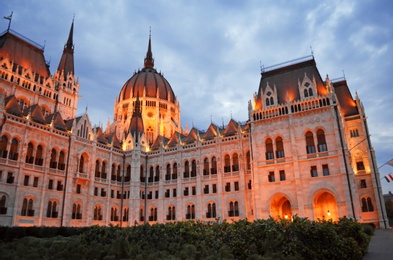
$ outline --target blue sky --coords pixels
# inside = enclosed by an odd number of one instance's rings
[[[294,1],[234,1],[203,0],[199,1],[109,1],[91,0],[83,1],[18,0],[1,2],[1,16],[8,16],[13,10],[12,29],[45,46],[45,58],[50,61],[52,74],[56,69],[75,13],[74,43],[75,47],[75,69],[80,81],[80,96],[78,114],[82,114],[87,106],[92,124],[106,123],[109,117],[113,121],[113,104],[123,85],[138,68],[142,68],[147,48],[150,26],[152,31],[152,47],[156,70],[163,72],[180,102],[182,127],[193,125],[202,130],[207,128],[211,120],[217,124],[227,123],[231,117],[239,121],[247,121],[247,103],[258,89],[260,77],[260,64],[268,66],[309,55],[312,50],[322,77],[328,74],[331,80],[345,76],[354,97],[357,91],[365,107],[373,144],[376,151],[378,166],[393,158],[393,110],[391,106],[393,95],[391,84],[393,71],[393,2],[388,0],[363,0],[351,1],[341,0],[319,1],[304,0]],[[380,168],[381,177],[393,171],[393,167],[387,165]],[[393,191],[393,184],[382,180],[383,192]],[[7,20],[0,21],[0,32],[7,28]]]

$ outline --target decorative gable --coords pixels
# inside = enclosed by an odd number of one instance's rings
[[[299,93],[302,101],[303,100],[309,98],[315,97],[318,95],[316,85],[315,77],[313,75],[313,79],[312,80],[308,77],[306,73],[305,73],[302,81],[301,83],[299,79],[298,81],[298,85]]]
[[[273,90],[270,86],[268,81],[267,84],[264,93],[263,91],[262,100],[263,108],[265,108],[273,106],[277,104],[278,104],[277,94],[277,90],[275,84],[273,88]]]

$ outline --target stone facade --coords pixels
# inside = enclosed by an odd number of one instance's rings
[[[180,106],[169,84],[154,68],[150,38],[144,69],[135,73],[126,83],[114,105],[114,120],[105,128],[92,126],[87,113],[76,117],[79,86],[73,71],[73,24],[57,70],[52,77],[43,57],[43,49],[9,31],[0,36],[0,208],[0,225],[19,226],[33,225],[60,226],[118,225],[127,226],[145,222],[156,223],[191,220],[213,221],[225,219],[229,221],[246,218],[250,220],[269,217],[289,219],[295,215],[312,219],[337,219],[344,216],[386,227],[387,219],[384,206],[381,202],[381,189],[374,151],[370,142],[365,111],[358,96],[353,100],[345,79],[331,82],[327,76],[323,81],[312,56],[279,66],[263,69],[258,91],[248,105],[249,119],[243,123],[231,120],[223,128],[212,123],[205,132],[194,128],[187,132],[180,128]],[[138,77],[156,78],[139,89]]]

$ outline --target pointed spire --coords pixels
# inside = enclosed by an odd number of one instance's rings
[[[154,61],[151,49],[151,27],[150,30],[149,37],[148,48],[145,60],[144,61],[144,67],[147,68],[154,68]]]
[[[63,54],[59,63],[58,69],[58,72],[63,73],[63,76],[64,80],[66,79],[68,74],[70,74],[74,75],[74,55],[73,57],[74,51],[73,38],[74,18],[72,22],[72,23],[67,42],[64,47]]]
[[[139,91],[137,94],[137,98],[135,104],[132,117],[130,123],[129,130],[128,130],[135,139],[136,144],[137,143],[139,139],[139,138],[144,132],[144,127],[143,122],[140,105],[139,96]]]

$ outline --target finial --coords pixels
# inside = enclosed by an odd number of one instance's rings
[[[345,79],[345,74],[344,70],[342,70],[343,74],[343,78]]]
[[[310,46],[311,54],[314,58],[314,54],[313,51],[312,46]]]
[[[210,115],[210,118],[212,124],[212,115]]]
[[[7,32],[9,32],[12,18],[13,12],[12,10],[11,15],[7,16],[4,16],[4,20],[5,19],[9,20],[8,29],[7,27]]]
[[[46,42],[46,40],[44,40],[43,50],[45,50]]]
[[[75,13],[73,14],[73,18],[72,22],[74,22],[75,17]]]

